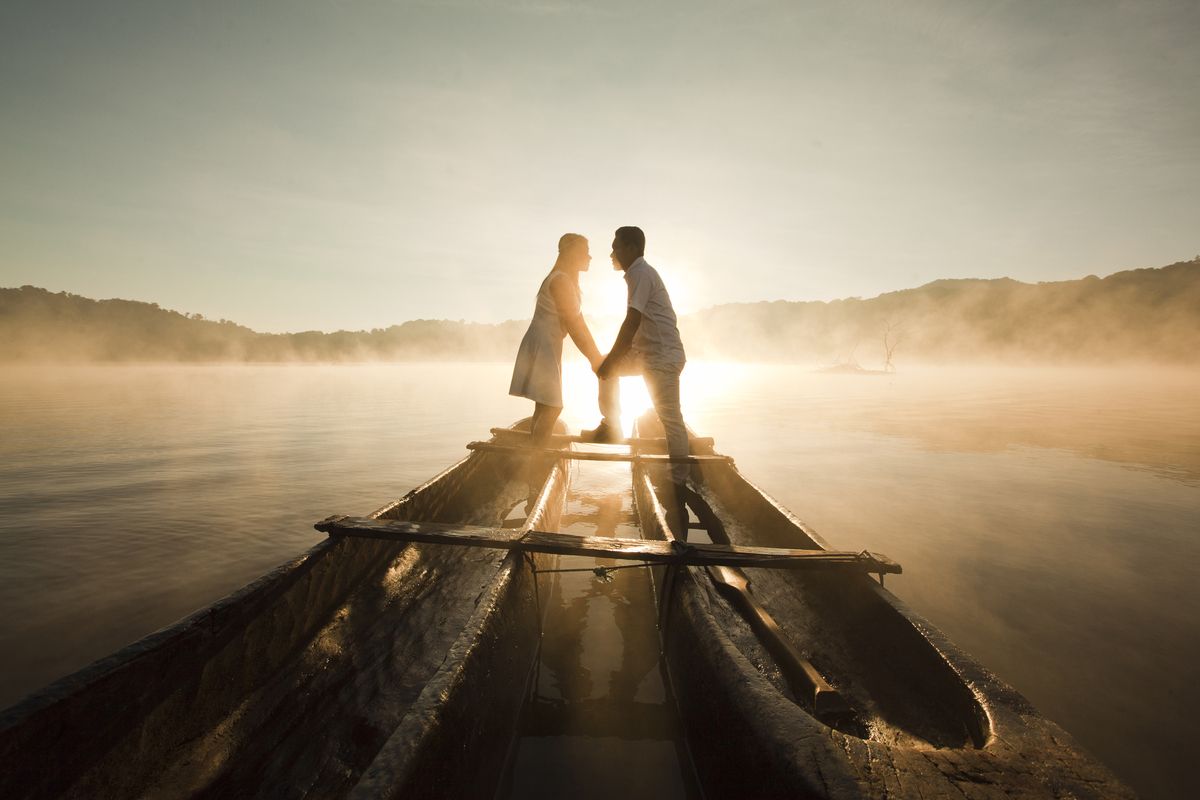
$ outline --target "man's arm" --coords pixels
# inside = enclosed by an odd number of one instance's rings
[[[633,307],[629,307],[616,339],[610,351],[598,368],[597,373],[598,377],[606,379],[615,369],[620,360],[630,349],[636,332],[642,320],[642,314]]]

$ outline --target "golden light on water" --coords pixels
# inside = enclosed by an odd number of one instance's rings
[[[687,363],[681,379],[681,394],[685,421],[698,433],[703,432],[713,409],[738,381],[746,367],[734,363],[697,361]],[[567,357],[563,364],[563,393],[564,409],[560,418],[573,432],[578,429],[595,427],[600,418],[598,407],[598,380],[587,363],[577,358]],[[631,434],[634,421],[653,405],[643,377],[635,376],[621,378],[622,427],[626,435]]]
[[[572,430],[595,427],[600,419],[598,407],[598,380],[585,361],[575,359],[565,360],[563,366],[563,395],[564,409],[560,418]],[[621,379],[622,428],[627,436],[631,433],[634,420],[652,405],[645,383],[640,377],[626,377]]]

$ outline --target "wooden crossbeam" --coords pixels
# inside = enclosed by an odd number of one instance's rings
[[[732,459],[728,456],[716,455],[692,455],[681,457],[657,454],[642,454],[582,451],[552,448],[536,448],[527,446],[511,445],[489,442],[472,442],[467,445],[467,449],[474,451],[503,452],[530,454],[536,453],[574,460],[590,461],[652,463],[688,463],[695,464],[715,462],[732,463]]]
[[[515,430],[508,428],[490,428],[490,434],[499,439],[509,439],[515,441],[527,441],[531,435],[529,431]],[[631,437],[622,442],[635,448],[655,446],[660,447],[665,446],[665,438],[643,437]],[[580,435],[554,434],[549,438],[553,444],[561,446],[573,443],[593,443],[587,437]],[[714,439],[710,437],[690,437],[689,446],[694,449],[709,450],[714,446]]]
[[[352,536],[393,541],[459,545],[545,553],[640,561],[657,564],[775,568],[781,569],[834,570],[871,573],[902,573],[901,565],[877,553],[771,548],[700,543],[682,545],[665,541],[582,536],[533,530],[526,531],[478,526],[340,516],[332,516],[315,524],[315,528],[332,536]]]

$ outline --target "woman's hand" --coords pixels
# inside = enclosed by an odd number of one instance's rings
[[[604,362],[605,358],[603,354],[601,354],[597,351],[594,356],[589,359],[591,368],[595,374],[597,373]]]
[[[613,365],[609,357],[605,356],[600,363],[595,369],[598,379],[606,379],[612,371]]]

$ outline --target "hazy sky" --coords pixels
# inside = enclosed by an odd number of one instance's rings
[[[0,1],[0,287],[30,284],[92,296],[140,299],[272,331],[380,327],[414,318],[496,320],[527,317],[562,231],[589,235],[596,260],[583,285],[590,310],[621,312],[621,285],[606,259],[614,226],[639,223],[648,233],[649,253],[684,312],[721,302],[868,296],[945,277],[1071,278],[1192,258],[1200,248],[1200,4],[1157,1],[597,3],[538,0],[431,2]]]

